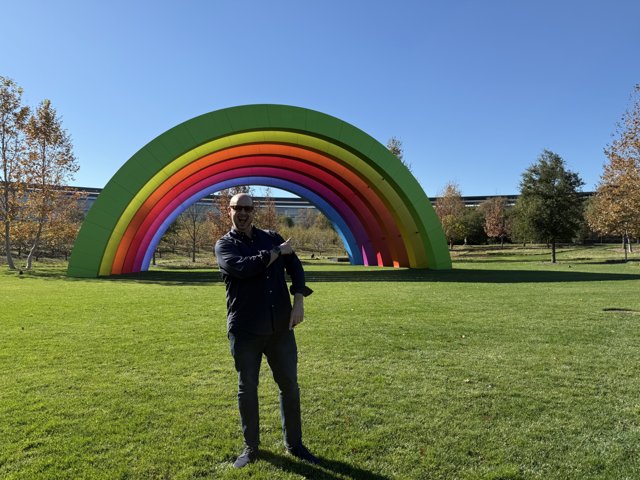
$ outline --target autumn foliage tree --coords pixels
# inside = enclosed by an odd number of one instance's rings
[[[211,235],[207,224],[208,212],[208,208],[201,204],[195,203],[186,208],[176,220],[177,231],[180,242],[187,247],[191,257],[191,262],[196,262],[196,255],[200,248],[204,246]]]
[[[86,196],[85,192],[81,192],[69,193],[60,191],[55,194],[54,202],[56,207],[52,212],[50,216],[49,221],[43,233],[42,244],[50,252],[52,256],[63,256],[66,260],[70,254],[84,218],[84,205],[86,202]]]
[[[22,95],[23,91],[12,79],[0,76],[0,160],[1,164],[0,175],[0,217],[4,225],[4,249],[9,269],[15,269],[12,253],[12,244],[11,240],[12,224],[16,219],[18,214],[20,201],[24,194],[25,181],[24,174],[24,157],[25,153],[24,132],[30,109],[22,104]]]
[[[587,211],[587,218],[589,225],[594,231],[606,235],[617,235],[622,237],[625,260],[627,259],[627,251],[631,249],[630,237],[640,237],[640,83],[635,88],[632,97],[632,107],[624,115],[619,127],[618,135],[604,151],[609,161],[604,166],[603,173],[596,191]]]
[[[449,248],[453,249],[454,242],[462,239],[466,236],[465,215],[465,205],[458,186],[455,183],[449,182],[436,200],[434,208],[441,222],[444,232],[449,244]]]
[[[50,219],[52,212],[59,208],[58,201],[67,201],[57,194],[61,186],[66,184],[73,179],[73,175],[79,168],[77,161],[73,153],[71,140],[55,110],[49,100],[44,100],[30,117],[25,128],[28,153],[28,161],[26,165],[26,180],[29,186],[26,206],[30,214],[30,218],[36,226],[31,247],[26,260],[25,269],[31,269],[34,255],[39,247],[45,225]]]
[[[484,231],[489,238],[499,239],[502,247],[504,244],[504,238],[508,235],[507,214],[507,203],[505,198],[501,197],[493,197],[482,202],[479,207],[484,216]]]
[[[272,192],[270,188],[266,188],[263,196],[260,202],[256,202],[254,218],[254,224],[262,229],[277,231],[280,223],[277,212],[275,201],[272,195]]]

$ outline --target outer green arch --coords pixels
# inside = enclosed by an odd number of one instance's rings
[[[76,241],[69,265],[68,275],[76,277],[95,277],[99,275],[100,265],[107,243],[123,212],[147,182],[178,157],[214,140],[238,133],[266,130],[285,130],[315,136],[338,145],[359,157],[374,168],[389,183],[402,199],[418,225],[417,233],[424,243],[429,265],[422,266],[434,269],[451,269],[451,262],[442,228],[427,197],[417,181],[404,165],[381,144],[363,131],[339,119],[316,111],[292,106],[262,104],[233,107],[204,114],[176,126],[157,137],[134,154],[118,171],[107,184],[89,212]]]

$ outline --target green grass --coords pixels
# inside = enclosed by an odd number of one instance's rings
[[[236,403],[236,381],[226,337],[224,287],[217,272],[207,269],[166,269],[122,278],[86,280],[65,278],[63,265],[38,265],[35,273],[20,275],[5,270],[0,276],[0,479],[74,478],[137,479],[247,478],[264,479],[626,479],[640,478],[640,260],[636,252],[628,264],[617,263],[621,253],[605,248],[559,249],[559,264],[550,265],[548,249],[472,249],[454,251],[454,271],[440,272],[361,267],[307,260],[308,282],[316,293],[306,301],[306,320],[298,329],[304,434],[308,447],[323,459],[322,467],[309,466],[283,455],[276,388],[265,362],[260,389],[263,460],[235,472],[230,463],[242,448]]]

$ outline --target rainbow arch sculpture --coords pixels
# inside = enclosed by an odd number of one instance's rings
[[[451,269],[451,262],[441,225],[425,193],[406,167],[380,143],[356,127],[329,115],[298,107],[265,104],[234,107],[208,113],[187,121],[158,136],[135,154],[118,170],[99,195],[82,225],[69,262],[68,275],[74,277],[93,277],[123,274],[147,270],[153,253],[162,235],[180,213],[206,195],[236,185],[265,185],[287,190],[309,200],[329,218],[343,241],[351,262],[355,264],[437,269]]]

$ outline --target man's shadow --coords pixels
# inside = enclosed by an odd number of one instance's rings
[[[260,459],[270,463],[281,470],[286,471],[308,478],[315,480],[339,480],[346,477],[355,480],[390,480],[389,477],[378,474],[359,468],[353,466],[343,462],[331,460],[322,457],[318,457],[320,464],[315,465],[293,459],[292,457],[278,454],[261,449],[260,454]]]

